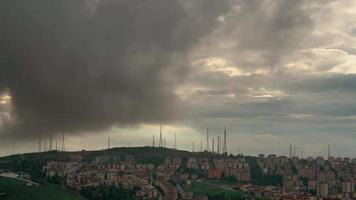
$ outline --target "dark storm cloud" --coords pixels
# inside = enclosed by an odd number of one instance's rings
[[[198,0],[194,1],[137,0],[71,1],[73,0],[53,1],[44,0],[22,1],[5,0],[0,2],[0,69],[0,90],[8,89],[12,97],[12,111],[13,121],[2,125],[1,130],[2,137],[31,136],[35,134],[66,132],[78,132],[105,128],[115,125],[125,125],[139,123],[164,121],[173,117],[175,113],[174,105],[177,101],[173,91],[175,86],[184,78],[186,71],[186,56],[191,48],[216,25],[218,15],[228,12],[229,6],[223,1]]]

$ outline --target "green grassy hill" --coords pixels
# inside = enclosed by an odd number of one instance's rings
[[[81,155],[84,160],[92,160],[95,156],[108,155],[114,155],[121,156],[130,155],[135,156],[137,160],[148,158],[163,158],[166,156],[181,156],[185,157],[193,155],[203,154],[205,153],[192,153],[187,151],[171,149],[167,148],[156,148],[145,146],[147,147],[124,147],[107,149],[103,150],[83,151],[79,151],[65,152],[55,151],[36,153],[32,153],[18,154],[2,157],[0,157],[0,163],[12,163],[20,160],[41,161],[45,162],[51,160],[61,161],[65,161],[69,160],[71,155]]]
[[[0,177],[0,193],[4,191],[7,195],[7,200],[84,200],[83,198],[76,194],[66,189],[64,189],[58,186],[48,184],[44,185],[34,186],[27,186],[24,182],[17,180],[9,178]]]
[[[107,155],[111,155],[120,156],[122,160],[126,155],[130,155],[135,157],[138,163],[147,163],[158,164],[162,162],[165,157],[179,156],[185,158],[187,158],[193,155],[208,156],[208,153],[192,153],[187,151],[177,150],[166,148],[140,147],[122,147],[120,148],[115,148],[103,150],[91,151],[62,152],[56,151],[36,153],[31,153],[19,154],[2,157],[0,157],[0,169],[8,169],[12,171],[22,171],[31,173],[31,175],[36,177],[36,174],[39,174],[43,166],[49,161],[69,161],[72,155],[81,155],[84,161],[92,161],[97,156]]]
[[[187,188],[188,190],[189,191],[194,193],[195,194],[199,194],[214,195],[223,193],[229,197],[241,196],[242,195],[240,192],[232,190],[225,189],[218,185],[211,184],[209,183],[205,183],[193,181],[192,184],[192,186]]]

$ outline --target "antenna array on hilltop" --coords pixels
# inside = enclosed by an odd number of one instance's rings
[[[53,143],[53,136],[51,135],[48,137],[40,135],[38,139],[38,152],[43,152],[57,150],[61,151],[65,151],[64,133],[58,137],[54,137],[55,141],[55,143]]]

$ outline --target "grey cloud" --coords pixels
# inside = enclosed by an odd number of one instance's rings
[[[296,75],[290,76],[289,79],[283,79],[283,82],[279,83],[280,87],[286,90],[297,92],[308,93],[316,93],[336,91],[340,92],[354,92],[356,87],[356,75],[352,74],[347,75],[343,74],[333,74],[331,73],[327,75],[303,75],[305,76]]]
[[[315,75],[297,74],[282,74],[267,76],[260,75],[235,77],[221,76],[217,79],[213,76],[205,76],[197,75],[199,78],[193,78],[195,84],[199,84],[199,80],[207,84],[200,84],[208,86],[205,92],[195,92],[187,103],[191,103],[188,109],[192,114],[191,119],[203,118],[208,119],[224,119],[233,123],[237,123],[233,119],[238,120],[250,120],[261,119],[268,120],[280,123],[291,122],[296,122],[301,124],[320,123],[350,123],[351,117],[356,116],[355,101],[356,97],[354,93],[356,85],[354,83],[356,79],[355,75],[346,75],[329,73],[328,75],[322,74]],[[249,97],[251,92],[248,88],[256,89],[261,88],[266,88],[266,94],[275,90],[282,91],[282,96],[262,98]],[[234,97],[226,96],[233,93]],[[221,87],[221,90],[216,89]],[[209,96],[206,96],[208,92]]]
[[[0,41],[1,45],[0,50],[0,90],[9,89],[13,102],[13,115],[15,120],[2,126],[1,131],[2,137],[12,138],[20,135],[25,138],[38,134],[65,132],[75,133],[85,130],[94,130],[107,128],[114,125],[124,125],[165,121],[173,118],[176,112],[175,107],[177,99],[173,92],[174,88],[184,77],[187,72],[186,56],[199,39],[209,33],[216,24],[216,18],[230,9],[224,1],[200,0],[196,1],[136,0],[103,0],[94,5],[92,1],[78,0],[50,1],[46,0],[24,1],[5,0],[0,2]]]
[[[259,67],[276,67],[284,59],[303,45],[303,40],[310,34],[313,29],[312,11],[309,7],[308,1],[289,1],[279,0],[271,1],[265,0],[249,1],[243,0],[238,3],[233,3],[233,8],[231,12],[225,15],[225,21],[220,26],[211,39],[212,48],[211,53],[219,54],[223,57],[228,58],[240,67],[250,68]]]

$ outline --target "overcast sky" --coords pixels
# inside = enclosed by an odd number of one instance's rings
[[[158,140],[160,123],[169,146],[173,147],[174,134],[177,134],[177,144],[180,149],[192,150],[193,139],[199,150],[201,139],[205,147],[205,132],[208,127],[212,138],[222,134],[225,126],[228,131],[228,149],[233,153],[241,152],[253,155],[263,152],[288,155],[289,143],[294,142],[298,155],[302,150],[305,156],[326,155],[327,144],[331,145],[331,154],[343,156],[356,156],[356,60],[356,0],[181,0],[74,0],[52,1],[44,0],[22,1],[5,0],[0,2],[0,155],[38,150],[38,138],[57,138],[64,131],[67,150],[96,149],[105,148],[108,136],[113,146],[129,146],[151,145],[153,134]]]

